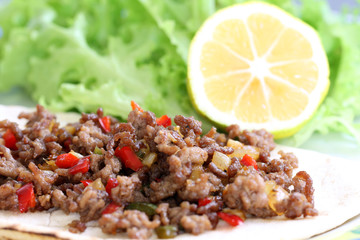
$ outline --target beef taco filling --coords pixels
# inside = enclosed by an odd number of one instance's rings
[[[272,158],[270,153],[275,147],[272,135],[264,130],[241,130],[236,124],[226,128],[227,134],[217,132],[215,127],[203,135],[200,122],[191,117],[178,115],[171,119],[167,115],[157,118],[154,113],[142,110],[139,106],[132,102],[133,109],[129,114],[126,124],[110,116],[105,116],[100,108],[96,114],[82,114],[79,122],[71,123],[61,127],[55,116],[39,105],[34,113],[21,113],[18,118],[28,119],[24,129],[20,129],[17,123],[6,120],[0,121],[0,209],[19,212],[48,211],[59,208],[65,213],[79,213],[79,219],[68,224],[70,232],[80,233],[84,231],[88,222],[95,220],[104,233],[111,234],[126,232],[129,238],[147,239],[154,234],[160,238],[171,238],[183,233],[200,234],[205,231],[215,229],[220,220],[232,226],[238,226],[248,218],[268,218],[281,215],[290,219],[317,215],[314,205],[312,178],[304,171],[294,172],[298,165],[298,160],[294,154],[280,151],[277,158]]]

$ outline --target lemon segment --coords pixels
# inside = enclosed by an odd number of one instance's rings
[[[189,50],[188,67],[188,90],[194,105],[200,112],[214,122],[222,126],[233,124],[239,124],[242,129],[253,129],[264,128],[274,134],[275,138],[289,137],[296,132],[309,120],[325,97],[329,87],[329,69],[326,55],[316,31],[305,23],[273,5],[257,2],[234,5],[219,11],[206,20],[193,39]]]

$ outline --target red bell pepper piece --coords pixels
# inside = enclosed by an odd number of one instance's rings
[[[76,156],[70,153],[66,153],[58,156],[55,162],[56,165],[60,168],[70,168],[74,166],[79,162],[79,158]]]
[[[156,119],[156,121],[158,125],[163,125],[161,126],[167,127],[171,125],[171,118],[170,118],[166,115],[165,115],[161,116],[162,117]]]
[[[250,156],[246,154],[245,154],[240,162],[242,165],[249,166],[253,166],[257,171],[258,169],[258,167],[256,161]]]
[[[68,169],[69,174],[74,175],[78,173],[84,173],[88,172],[90,165],[90,156],[86,156],[88,157],[81,158],[77,164],[72,167]]]
[[[119,185],[119,184],[116,178],[109,178],[108,180],[105,188],[107,193],[109,194],[110,197],[111,195],[111,189]]]
[[[21,213],[27,212],[29,209],[30,208],[34,208],[36,204],[34,191],[33,184],[31,183],[27,183],[16,191],[16,193],[18,197],[18,203],[19,209]]]
[[[126,146],[121,148],[119,147],[117,147],[115,151],[115,156],[116,156],[121,159],[121,162],[126,166],[124,167],[129,168],[133,170],[133,171],[137,171],[143,167],[143,165],[142,163],[137,156],[132,150],[130,147]]]
[[[90,180],[81,180],[81,181],[85,187],[86,187],[94,181]]]
[[[12,150],[17,150],[16,143],[17,142],[16,138],[14,134],[11,130],[12,129],[7,129],[7,131],[3,134],[4,144],[6,147]]]
[[[110,214],[116,211],[120,206],[112,202],[102,211],[101,215],[102,213],[102,215],[106,214]]]
[[[199,207],[204,206],[208,204],[213,201],[211,198],[202,198],[204,199],[199,199],[198,201],[198,205]]]
[[[244,221],[239,216],[232,214],[221,212],[219,212],[217,213],[218,217],[219,217],[230,225],[233,226],[237,226],[243,223]]]
[[[103,117],[98,119],[101,126],[104,131],[108,133],[111,131],[111,120],[109,116],[105,116]]]
[[[138,111],[143,112],[143,110],[137,103],[132,100],[131,103],[132,110],[133,110],[137,109]]]

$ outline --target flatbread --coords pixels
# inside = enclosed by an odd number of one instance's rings
[[[247,219],[243,225],[236,227],[231,227],[220,221],[217,231],[209,231],[197,236],[186,234],[180,235],[176,239],[245,239],[303,239],[311,237],[337,227],[349,219],[360,214],[360,189],[358,185],[360,181],[360,176],[358,172],[360,168],[360,163],[311,151],[283,146],[279,146],[273,152],[281,150],[294,153],[299,159],[299,170],[306,170],[313,179],[315,191],[315,207],[319,212],[319,216],[290,220],[280,217],[265,219]],[[103,239],[113,239],[126,238],[126,234],[111,235],[103,234],[95,221],[88,223],[85,232],[78,234],[69,233],[67,225],[73,220],[79,219],[77,214],[66,215],[61,210],[50,212],[40,212],[23,214],[7,211],[0,211],[0,238],[9,239]],[[7,118],[15,122],[18,113],[28,109],[21,107],[0,106],[0,120]],[[79,114],[58,114],[58,120],[65,122],[73,122],[78,120]]]

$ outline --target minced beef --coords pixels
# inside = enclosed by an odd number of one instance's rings
[[[17,209],[18,205],[18,199],[16,193],[15,181],[9,181],[0,186],[0,209],[3,210],[11,210],[15,211]]]
[[[95,113],[82,114],[78,122],[61,127],[55,116],[39,105],[34,113],[22,113],[19,117],[29,120],[23,130],[17,124],[7,120],[0,121],[0,138],[9,130],[14,134],[16,141],[16,149],[8,149],[4,143],[5,139],[0,139],[0,209],[15,211],[19,209],[17,190],[30,182],[34,192],[35,207],[30,206],[26,211],[42,211],[60,209],[66,213],[79,213],[79,219],[67,224],[71,232],[79,233],[85,230],[87,222],[96,220],[104,233],[111,234],[126,232],[129,238],[140,239],[151,238],[156,227],[173,225],[179,229],[177,233],[188,232],[196,235],[215,228],[220,220],[219,211],[242,211],[249,217],[270,217],[280,214],[290,219],[317,215],[314,205],[314,191],[311,177],[304,171],[300,171],[293,177],[294,169],[298,167],[298,160],[294,154],[280,151],[279,158],[272,159],[270,153],[275,147],[272,135],[264,130],[241,130],[239,126],[233,124],[227,128],[228,135],[218,132],[214,126],[207,134],[202,135],[201,122],[189,117],[178,115],[173,118],[175,124],[168,126],[158,125],[155,113],[135,109],[129,113],[127,122],[123,123],[112,117],[104,115],[104,111],[100,109]],[[228,167],[218,166],[212,159],[215,151],[228,155],[234,153],[234,148],[226,146],[229,139],[237,140],[259,156],[256,160],[258,171],[252,166],[247,166],[237,157],[232,157]],[[270,207],[268,194],[269,186],[287,193]],[[70,166],[61,166],[59,155],[74,159]],[[120,153],[126,146],[127,152]],[[108,121],[108,126],[102,121]]]
[[[17,178],[20,173],[24,171],[28,171],[22,164],[14,159],[11,153],[10,149],[6,148],[4,145],[0,145],[0,153],[1,151],[0,160],[0,175],[5,177],[9,177],[14,179]]]
[[[123,213],[121,209],[110,214],[105,214],[101,217],[99,221],[99,225],[101,226],[104,233],[115,234],[118,230],[122,230],[127,232],[129,237],[133,239],[145,239],[149,238],[152,234],[152,230],[160,225],[160,221],[156,220],[150,221],[147,215],[143,212],[136,210],[125,210]]]
[[[192,234],[197,235],[207,230],[211,230],[212,228],[211,222],[210,221],[207,216],[207,215],[192,215],[188,216],[183,216],[180,221],[180,224],[184,227],[185,231],[192,233]]]

